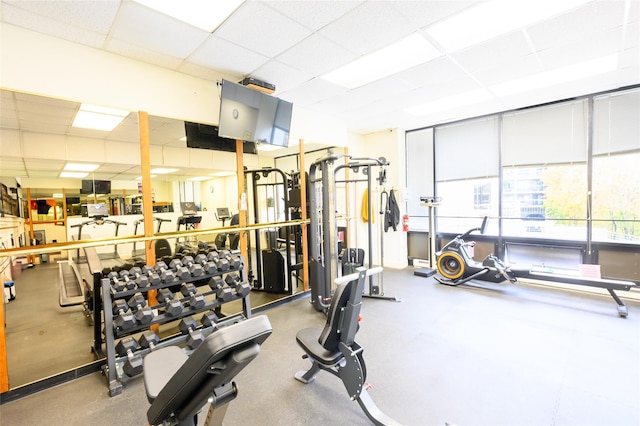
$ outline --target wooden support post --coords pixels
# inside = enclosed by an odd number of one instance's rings
[[[304,147],[304,139],[299,139],[299,162],[300,180],[301,218],[304,222],[307,220],[306,178]],[[307,224],[303,223],[301,226],[302,251],[303,263],[303,285],[304,291],[309,291],[309,276],[308,247],[308,240],[307,236],[308,230]]]
[[[30,188],[27,188],[27,200],[29,225],[29,229],[28,233],[29,237],[29,246],[34,239],[34,235],[33,222],[34,220],[32,216],[31,201],[31,192]],[[27,261],[30,265],[35,263],[35,257],[32,253],[27,256]]]
[[[236,164],[237,176],[238,198],[239,227],[246,227],[247,223],[247,198],[246,194],[244,170],[243,157],[243,140],[236,140]],[[246,265],[247,271],[251,268],[248,264],[248,247],[246,231],[239,231],[239,248]]]
[[[142,185],[142,197],[144,225],[144,233],[145,237],[152,237],[154,233],[152,187],[150,173],[150,149],[148,113],[140,111],[138,115],[140,146],[141,169]],[[155,245],[153,241],[145,241],[145,249],[146,263],[151,266],[155,266]],[[150,290],[147,294],[149,306],[158,304],[157,303],[155,290]],[[158,334],[159,329],[159,325],[153,325],[149,328]]]
[[[3,393],[9,390],[8,368],[7,363],[6,343],[5,328],[5,306],[4,299],[0,302],[0,321],[3,321],[0,325],[0,393]],[[4,283],[5,279],[6,279],[4,275],[0,275],[0,279],[2,282],[3,289],[2,290],[4,293]],[[4,298],[4,294],[2,297]]]

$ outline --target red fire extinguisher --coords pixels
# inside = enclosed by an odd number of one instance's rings
[[[409,217],[406,213],[402,218],[402,228],[403,232],[408,232],[409,228]]]

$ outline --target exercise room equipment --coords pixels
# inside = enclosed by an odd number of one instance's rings
[[[70,228],[78,228],[77,234],[71,237],[76,241],[92,239],[91,235],[83,232],[83,228],[94,225],[101,226],[108,224],[115,225],[114,237],[118,237],[119,227],[125,225],[124,223],[116,220],[108,219],[109,215],[106,204],[87,204],[86,207],[89,220],[70,226]],[[118,252],[117,244],[113,244],[113,252],[102,253],[98,253],[100,259],[104,261],[106,266],[113,265],[118,265],[124,263]],[[80,251],[77,249],[75,260],[76,264],[86,263],[86,258],[80,256]]]
[[[166,239],[155,240],[155,250],[156,258],[160,259],[164,257],[171,257],[172,253],[171,247],[169,243]],[[132,259],[145,263],[146,251],[145,249],[136,249],[137,242],[134,242],[131,254]],[[155,231],[158,235],[161,231],[162,224],[172,220],[154,216],[153,219],[157,224]],[[144,218],[142,218],[134,221],[134,235],[137,235],[138,226],[144,223]]]
[[[181,231],[182,226],[186,231],[191,230],[195,230],[202,220],[202,216],[198,215],[198,211],[195,202],[181,202],[180,205],[182,215],[176,220],[176,231]],[[176,243],[175,252],[178,253],[198,253],[198,240],[185,237],[181,240],[176,238]]]
[[[465,241],[474,232],[485,234],[489,218],[485,215],[481,225],[457,236],[442,247],[440,251],[436,252],[436,264],[439,275],[435,275],[438,283],[454,286],[465,284],[471,284],[473,280],[478,280],[496,283],[510,282],[515,284],[519,279],[532,279],[571,285],[585,286],[606,289],[617,304],[618,314],[622,317],[628,316],[628,308],[615,292],[616,290],[623,291],[629,291],[633,288],[640,288],[636,283],[630,281],[593,277],[584,277],[560,273],[551,268],[540,265],[525,266],[521,265],[512,267],[508,265],[492,253],[488,255],[480,262],[474,260],[469,250],[475,246],[475,241]]]
[[[368,418],[377,426],[386,425],[399,425],[399,423],[386,415],[376,406],[368,392],[369,385],[366,380],[367,371],[363,356],[363,348],[355,342],[355,336],[359,328],[361,306],[365,285],[365,279],[383,271],[382,267],[367,269],[361,266],[356,273],[343,276],[335,279],[336,288],[327,313],[327,318],[324,328],[306,328],[299,331],[296,336],[296,341],[306,354],[302,358],[308,358],[312,365],[309,370],[296,373],[295,378],[304,384],[308,384],[314,381],[317,373],[322,370],[330,373],[341,379],[350,399],[357,401]]]
[[[343,273],[343,264],[359,265],[364,263],[364,250],[347,248],[341,257],[339,247],[339,233],[336,214],[336,184],[341,183],[345,184],[361,182],[365,182],[367,194],[372,194],[372,183],[373,167],[380,168],[379,180],[384,175],[383,169],[390,164],[383,158],[354,158],[348,155],[336,155],[329,153],[310,165],[309,179],[310,189],[310,234],[309,261],[311,297],[313,306],[320,311],[328,308],[335,279]],[[385,295],[382,281],[374,282],[372,275],[368,279],[368,286],[365,292],[365,297],[369,297],[395,301],[399,301],[397,297]],[[366,252],[368,266],[373,267],[373,220],[367,220],[368,246]],[[370,196],[363,207],[369,219],[375,217]],[[339,172],[351,171],[355,177],[347,177]],[[338,159],[346,159],[345,164],[335,164]],[[359,176],[360,171],[365,177]]]
[[[249,274],[253,279],[255,289],[273,293],[293,293],[294,286],[297,287],[298,272],[301,268],[300,264],[292,263],[292,257],[296,254],[291,252],[291,244],[285,244],[282,251],[278,247],[279,230],[275,229],[254,230],[254,237],[249,240],[249,253],[251,269]],[[244,170],[245,177],[250,189],[249,199],[251,203],[252,223],[256,224],[283,221],[289,221],[291,217],[291,209],[289,198],[290,179],[285,172],[276,168],[266,167],[261,169],[251,170]],[[287,225],[284,229],[284,239],[289,242],[292,238],[291,230]],[[263,249],[263,239],[267,244]]]
[[[150,425],[170,424],[193,425],[199,424],[198,414],[206,404],[210,404],[206,419],[202,424],[209,426],[221,426],[229,403],[237,397],[239,390],[233,378],[259,355],[262,343],[271,335],[272,330],[268,317],[260,315],[214,331],[189,356],[177,346],[171,346],[153,351],[144,357],[144,383],[147,397],[151,405],[146,413]]]

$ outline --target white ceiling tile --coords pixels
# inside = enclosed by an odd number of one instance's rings
[[[182,59],[177,57],[155,51],[115,38],[111,38],[108,42],[105,49],[113,53],[144,62],[171,69],[177,69],[182,62]]]
[[[263,2],[268,6],[272,8],[296,21],[310,29],[316,31],[363,3],[363,0],[355,1],[344,0],[340,1],[331,1],[327,0],[319,1],[275,1],[271,0]]]
[[[94,15],[94,11],[81,7],[83,2],[25,1],[19,1],[11,5],[3,3],[2,13],[4,21],[32,30],[74,42],[96,47],[101,47],[104,41],[113,16],[104,13],[104,19],[93,20],[86,17],[86,21],[79,18],[83,11]],[[91,25],[94,20],[96,23],[95,27]],[[96,3],[110,3],[105,1]],[[17,3],[21,7],[14,7]],[[76,11],[74,6],[79,6]],[[32,10],[35,6],[36,10]]]
[[[189,152],[187,148],[179,148],[167,146],[163,146],[163,165],[170,167],[176,167],[180,168],[189,167]]]
[[[188,59],[188,61],[203,66],[217,69],[223,72],[246,75],[268,61],[268,57],[232,43],[215,35],[211,35]]]
[[[537,56],[545,70],[559,68],[568,65],[585,61],[610,54],[619,52],[622,38],[622,31],[620,27],[612,30],[602,32],[598,34],[590,34],[583,39],[574,43],[565,45],[560,45],[538,52]]]
[[[278,61],[297,69],[308,73],[317,77],[356,59],[357,55],[343,48],[331,41],[317,34],[314,34],[281,54],[277,58]]]
[[[529,56],[533,53],[529,47],[525,36],[522,31],[516,31],[504,36],[496,38],[481,44],[457,52],[451,56],[465,69],[471,73],[499,68],[504,66],[508,66],[511,62],[519,60],[524,57]]]
[[[250,76],[276,85],[276,96],[311,79],[313,76],[309,74],[293,68],[287,65],[281,63],[275,60],[272,60],[252,72]]]
[[[22,149],[20,139],[20,132],[16,130],[4,128],[0,128],[0,148],[1,158],[5,156],[10,157],[22,157]]]
[[[101,163],[105,161],[105,153],[106,145],[110,145],[112,143],[106,144],[104,139],[89,139],[70,136],[66,138],[66,159],[70,161],[86,161],[90,159],[95,162]]]
[[[120,6],[120,1],[97,1],[75,0],[56,1],[36,0],[3,0],[3,5],[8,4],[13,5],[36,14],[58,21],[67,25],[71,25],[87,29],[104,34],[108,32]]]
[[[129,43],[138,47],[178,58],[187,58],[208,36],[207,32],[140,5],[132,1],[124,1],[111,32],[112,37]]]
[[[123,142],[110,142],[104,146],[105,157],[104,155],[104,161],[108,163],[118,163],[125,165],[140,164],[140,148],[139,144]]]
[[[363,55],[391,44],[414,32],[416,28],[412,24],[387,2],[377,1],[370,1],[364,3],[337,20],[318,31],[321,35],[348,50],[359,55]]]
[[[274,57],[310,35],[310,30],[259,2],[250,1],[243,4],[243,6],[215,31],[215,35],[250,50],[269,57]],[[263,28],[268,29],[263,32]]]
[[[344,88],[335,85],[320,78],[314,78],[300,85],[293,89],[286,92],[286,99],[290,102],[303,106],[307,106],[312,104],[345,92]]]
[[[192,63],[184,60],[176,70],[183,73],[196,77],[207,80],[214,81],[219,81],[222,77],[230,80],[239,81],[243,74],[231,75],[227,72],[228,73],[221,73],[221,71]]]
[[[557,46],[574,44],[593,35],[622,26],[624,18],[625,1],[612,0],[601,2],[593,2],[568,14],[565,14],[531,26],[526,29],[536,50],[540,51],[553,48]]]
[[[24,163],[27,168],[31,170],[32,169],[36,169],[49,171],[54,170],[60,172],[65,167],[66,161],[57,160],[59,161],[51,160],[25,159]]]
[[[389,3],[397,10],[416,28],[424,28],[461,11],[479,2],[478,0],[474,0],[464,1],[460,0],[452,1],[431,1],[397,0]]]

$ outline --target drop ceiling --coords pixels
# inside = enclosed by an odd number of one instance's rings
[[[19,1],[1,0],[1,22],[206,79],[221,72],[239,78],[251,76],[276,85],[276,95],[308,110],[339,117],[353,133],[366,134],[390,128],[410,129],[633,85],[640,83],[640,0],[602,0],[583,3],[565,12],[460,50],[449,51],[436,42],[430,32],[435,25],[484,3],[476,1],[377,1],[246,1],[219,27],[210,33],[174,19],[129,0],[87,1]],[[343,88],[322,78],[324,74],[414,34],[418,34],[438,49],[440,54],[435,59],[354,89]],[[2,91],[2,128],[93,138],[92,131],[72,128],[70,124],[80,104]],[[617,53],[617,66],[613,71],[507,96],[498,96],[490,90],[497,85]],[[0,151],[0,164],[4,170],[22,167],[27,176],[51,177],[64,166],[64,161],[44,161],[26,157],[9,157]],[[150,116],[151,144],[180,147],[185,143],[178,140],[184,133],[183,122]],[[487,91],[490,95],[486,100],[466,105],[462,102],[417,117],[404,109],[478,90]],[[109,141],[138,142],[136,114],[130,114],[120,126],[103,138]],[[139,176],[139,167],[109,163],[98,170],[112,176]],[[192,177],[206,170],[193,170]]]

